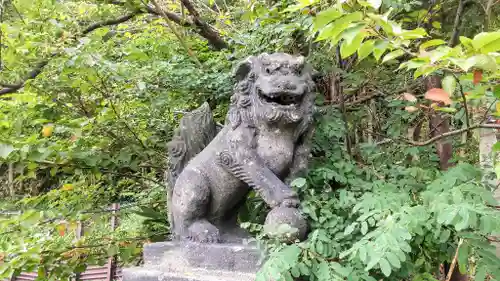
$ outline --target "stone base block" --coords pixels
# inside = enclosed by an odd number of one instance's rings
[[[131,268],[123,269],[123,281],[255,281],[255,274],[248,273],[234,272],[220,271],[201,269],[182,270],[171,272],[167,272],[160,268],[152,269],[154,268]]]
[[[144,252],[143,254],[145,263],[143,267],[129,268],[123,269],[123,281],[255,281],[255,273],[260,269],[262,256],[260,251],[256,247],[251,245],[235,244],[211,244],[188,242],[161,242],[144,245]]]
[[[177,268],[181,264],[187,267],[220,270],[246,272],[256,272],[260,267],[262,257],[260,252],[255,246],[239,244],[212,244],[188,242],[178,243],[180,242],[162,242],[149,244],[144,246],[144,259],[146,266],[151,265],[160,265],[163,267],[170,267]]]

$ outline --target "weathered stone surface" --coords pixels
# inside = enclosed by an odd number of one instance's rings
[[[127,268],[122,270],[124,275],[123,281],[255,281],[255,274],[235,272],[219,271],[202,269],[198,269],[182,271],[182,270],[170,272],[152,268]]]
[[[219,130],[213,119],[208,103],[184,116],[174,138],[168,145],[170,169],[167,173],[169,218],[174,237],[179,239],[203,242],[221,242],[236,241],[248,235],[237,226],[237,214],[251,189],[256,190],[266,203],[271,207],[297,208],[299,203],[298,197],[286,182],[305,168],[310,151],[310,140],[313,132],[312,117],[314,107],[315,87],[310,70],[302,57],[297,57],[282,53],[275,53],[249,57],[237,67],[235,74],[237,82],[224,127]],[[302,221],[294,218],[291,222]]]
[[[189,242],[182,243],[178,242],[162,242],[144,245],[144,257],[145,265],[141,268],[129,268],[123,270],[124,281],[158,281],[162,280],[169,281],[188,281],[195,280],[204,281],[219,280],[236,281],[255,280],[255,273],[259,270],[261,254],[259,250],[253,246],[234,244],[213,244]]]
[[[161,266],[161,268],[177,268],[184,267],[243,272],[257,272],[260,266],[261,254],[256,247],[248,245],[236,244],[211,244],[191,242],[162,242],[149,244],[144,246],[144,261],[147,266]]]

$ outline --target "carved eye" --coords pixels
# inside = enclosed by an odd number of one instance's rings
[[[265,71],[267,74],[271,74],[271,70],[268,66],[267,68],[266,66]]]

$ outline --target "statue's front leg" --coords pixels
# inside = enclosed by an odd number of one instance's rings
[[[301,136],[294,151],[294,156],[292,164],[286,180],[285,182],[289,183],[306,170],[308,165],[311,148],[312,137],[314,132],[312,127],[310,126],[306,132]]]
[[[236,151],[223,151],[218,154],[218,161],[226,170],[258,192],[265,202],[272,208],[278,206],[297,207],[299,203],[296,193],[286,184],[275,175],[255,153],[248,149],[243,148]]]

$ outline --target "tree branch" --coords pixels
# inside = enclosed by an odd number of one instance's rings
[[[44,60],[40,62],[20,81],[14,84],[0,82],[0,85],[5,88],[0,89],[0,96],[3,95],[16,92],[20,89],[24,87],[27,81],[35,78],[42,72],[44,68],[50,61],[54,57],[60,55],[60,53],[56,52],[51,54],[49,58]],[[81,36],[85,35],[99,28],[107,26],[114,25],[125,22],[129,20],[142,13],[141,11],[136,11],[134,12],[116,19],[112,19],[92,24],[85,29],[80,33],[80,37]]]
[[[198,33],[209,41],[210,44],[217,50],[227,49],[229,47],[227,43],[221,37],[219,33],[213,27],[202,20],[200,15],[190,0],[181,0],[181,2],[188,11],[192,15],[194,24],[198,29]]]
[[[386,139],[379,142],[376,144],[379,145],[389,143],[396,141],[402,141],[414,146],[426,146],[445,138],[463,133],[468,131],[473,130],[480,128],[495,129],[500,129],[500,124],[474,124],[476,125],[472,125],[469,127],[447,132],[436,136],[422,142],[418,142],[406,139],[394,139],[386,138]],[[374,132],[370,132],[368,133],[372,133]]]
[[[459,0],[459,3],[457,9],[453,27],[452,35],[450,39],[449,44],[450,47],[454,47],[458,42],[460,31],[460,26],[462,19],[462,15],[464,10],[465,2],[464,0]]]
[[[116,25],[127,21],[137,16],[138,15],[143,14],[143,12],[139,10],[133,12],[115,19],[112,19],[92,24],[86,28],[86,29],[81,32],[82,35],[85,35],[99,28],[112,25]]]

